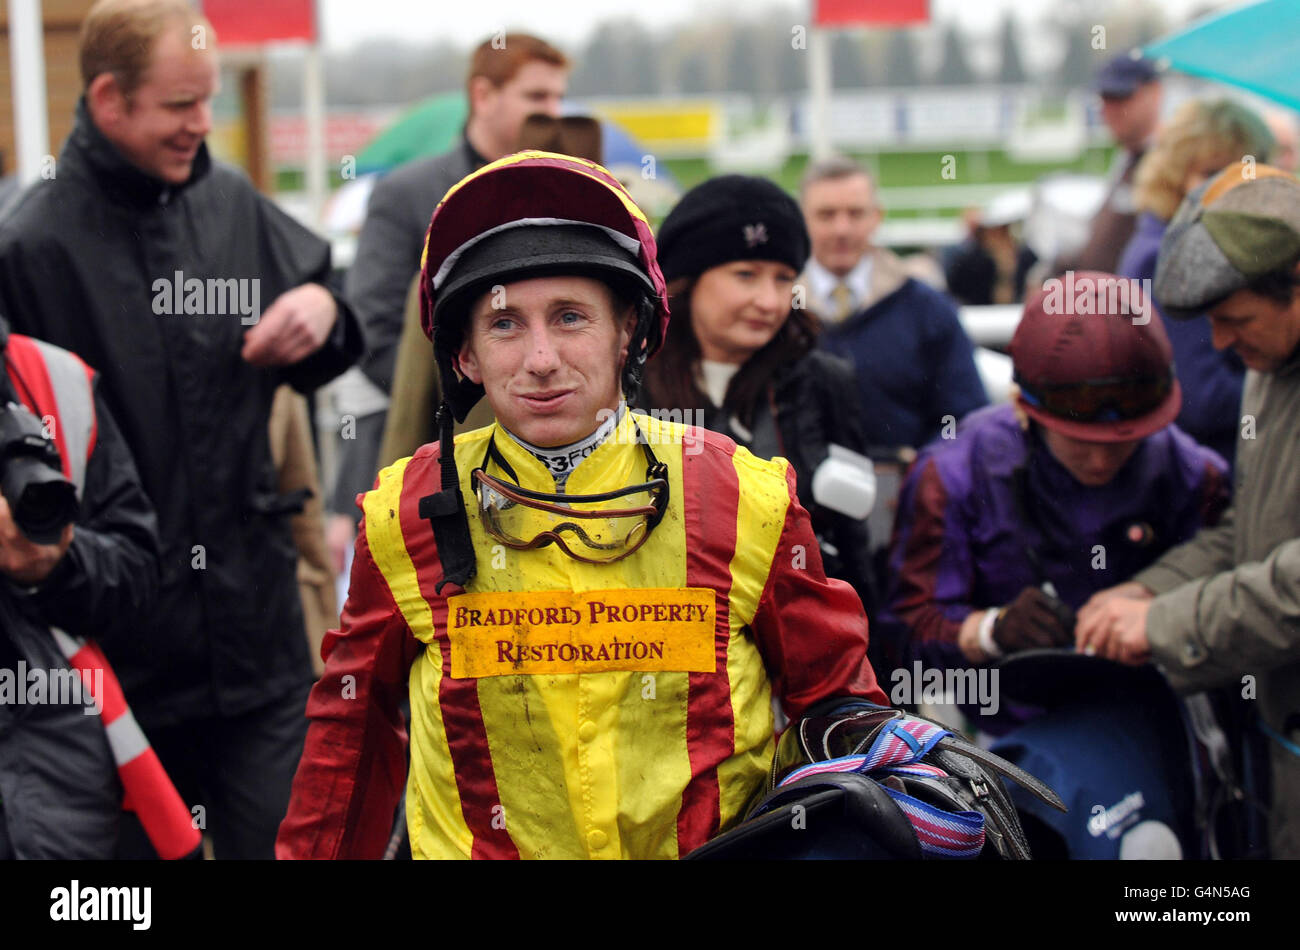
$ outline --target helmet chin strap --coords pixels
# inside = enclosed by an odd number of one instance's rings
[[[624,363],[621,380],[623,396],[629,402],[635,402],[642,385],[645,367],[652,344],[650,335],[657,328],[655,303],[652,298],[643,295],[636,301],[637,323],[628,347],[628,355]]]
[[[445,399],[438,408],[436,417],[440,435],[440,453],[441,491],[420,498],[418,511],[420,517],[428,519],[434,532],[439,557],[443,570],[443,576],[434,589],[441,595],[443,586],[449,582],[463,589],[476,574],[476,561],[454,455],[454,416]]]

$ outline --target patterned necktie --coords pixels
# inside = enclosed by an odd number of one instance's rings
[[[831,315],[832,323],[839,323],[846,319],[853,311],[853,297],[852,293],[844,282],[838,282],[832,291],[830,297],[834,305],[834,311]]]

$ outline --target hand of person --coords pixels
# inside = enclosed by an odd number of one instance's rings
[[[1142,600],[1151,600],[1154,595],[1149,589],[1137,582],[1129,581],[1097,592],[1078,610],[1078,623],[1082,625],[1091,623],[1093,616],[1101,607],[1106,602],[1114,598],[1124,598]]]
[[[1006,654],[1026,649],[1068,646],[1071,641],[1070,631],[1063,625],[1061,612],[1046,593],[1037,587],[1025,587],[1005,609],[992,628],[992,637]]]
[[[1076,648],[1081,652],[1133,665],[1139,665],[1150,659],[1151,651],[1146,629],[1146,622],[1152,598],[1138,599],[1122,596],[1107,598],[1090,612],[1086,620],[1080,614],[1080,621],[1076,629]]]
[[[991,612],[985,610],[974,610],[963,621],[959,629],[958,645],[967,660],[973,664],[981,664],[993,659],[985,653],[979,641],[979,627],[986,613]],[[996,613],[997,608],[991,608],[992,613]]]
[[[34,543],[24,535],[13,519],[11,510],[6,499],[0,495],[0,572],[19,584],[29,586],[37,584],[46,579],[65,554],[73,539],[74,528],[71,523],[65,527],[58,543],[48,545]]]
[[[331,514],[327,520],[325,536],[331,562],[335,575],[341,574],[344,569],[347,550],[354,545],[356,532],[356,519],[348,515],[338,514]]]
[[[242,358],[256,366],[280,366],[294,364],[312,354],[324,344],[338,317],[337,303],[331,293],[319,284],[305,284],[286,292],[276,299],[244,337]]]

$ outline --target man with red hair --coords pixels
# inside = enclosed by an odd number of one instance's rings
[[[432,211],[450,186],[477,168],[517,150],[522,124],[531,113],[558,116],[567,83],[569,62],[562,52],[535,36],[510,32],[486,40],[472,53],[466,86],[470,114],[458,143],[448,152],[401,166],[380,180],[371,197],[354,264],[349,271],[346,291],[364,325],[368,352],[360,367],[385,393],[390,389],[408,288],[419,267],[422,244]]]

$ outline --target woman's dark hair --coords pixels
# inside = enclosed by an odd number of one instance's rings
[[[690,301],[698,276],[678,278],[667,285],[671,318],[662,350],[646,366],[645,378],[646,402],[651,409],[703,410],[712,404],[696,383],[695,370],[701,358],[700,346],[693,330]],[[741,366],[728,386],[723,407],[746,427],[751,427],[757,407],[780,368],[798,361],[813,348],[820,326],[812,311],[793,307],[781,328],[772,339]]]

